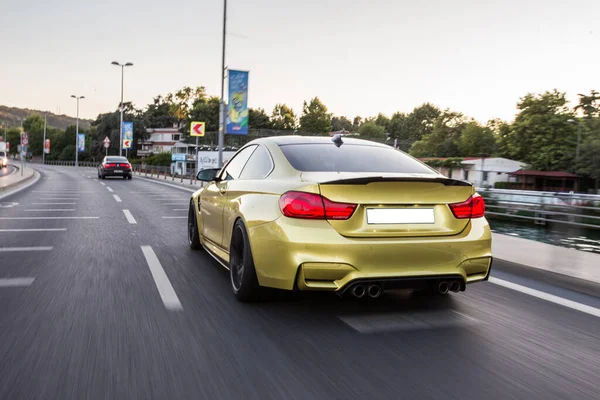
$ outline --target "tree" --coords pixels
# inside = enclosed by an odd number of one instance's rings
[[[42,154],[43,148],[44,119],[40,115],[35,114],[28,117],[23,122],[23,128],[25,132],[27,132],[29,141],[28,148],[28,152],[32,152],[33,156],[38,156]]]
[[[204,121],[206,124],[206,133],[214,133],[214,137],[216,137],[216,133],[219,128],[219,120],[220,98],[216,96],[212,96],[206,99],[199,99],[194,103],[189,115],[188,125],[185,129],[189,129],[189,124],[193,121]],[[208,134],[205,139],[209,136]]]
[[[595,189],[598,194],[600,189],[600,132],[596,131],[586,139],[581,147],[581,151],[577,171],[580,174],[585,175],[595,180]]]
[[[355,116],[353,120],[352,131],[357,133],[360,126],[362,123],[362,117],[358,116]]]
[[[292,130],[296,129],[297,125],[297,118],[292,108],[291,108],[285,104],[276,104],[272,112],[271,121],[273,129],[280,130]]]
[[[426,135],[430,134],[433,130],[435,121],[442,115],[442,111],[440,109],[429,103],[426,103],[414,108],[412,112],[407,116],[406,133],[407,138],[414,140],[421,140]]]
[[[163,97],[159,95],[153,99],[153,103],[148,105],[143,114],[144,121],[147,128],[163,128],[172,127],[177,121],[177,117],[171,113],[171,104],[164,99]]]
[[[10,144],[9,153],[14,155],[18,153],[18,146],[20,143],[20,130],[17,128],[9,128],[11,129],[7,129],[6,138],[7,142]]]
[[[435,120],[432,131],[420,140],[415,142],[410,149],[410,153],[416,157],[456,157],[460,156],[460,151],[459,146],[462,131],[467,123],[467,121],[463,114],[446,110]]]
[[[589,96],[582,94],[578,94],[579,98],[579,103],[574,109],[575,113],[581,110],[586,118],[595,118],[600,117],[600,94],[594,90],[592,90]]]
[[[503,144],[509,157],[530,164],[533,169],[550,171],[557,170],[569,170],[573,171],[577,132],[577,127],[567,121],[574,118],[573,112],[568,109],[565,94],[555,90],[546,92],[540,95],[528,94],[521,99],[517,106],[519,111]]]
[[[353,125],[351,121],[347,118],[343,116],[339,117],[334,116],[331,120],[332,131],[343,131],[341,130],[350,131],[353,127]]]
[[[252,129],[271,129],[272,125],[269,117],[266,113],[264,109],[260,108],[257,109],[249,108],[249,127]]]
[[[366,122],[360,126],[359,131],[360,135],[365,137],[376,138],[381,138],[385,136],[385,128],[376,124],[375,122]]]
[[[483,127],[474,122],[468,123],[462,128],[459,145],[460,156],[478,156],[483,154],[490,156],[496,152],[496,139],[491,129],[487,127]]]
[[[303,107],[303,113],[300,119],[300,127],[302,131],[314,134],[323,134],[331,131],[331,116],[327,111],[327,107],[315,96],[308,104],[305,100]]]

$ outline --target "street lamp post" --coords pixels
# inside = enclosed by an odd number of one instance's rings
[[[225,78],[225,70],[226,34],[227,1],[228,0],[224,0],[223,23],[222,52],[221,96],[220,102],[219,117],[219,124],[218,147],[218,168],[222,167],[223,156],[224,138],[226,126],[226,110],[224,98],[224,94],[225,88],[224,84]]]
[[[77,101],[77,109],[76,124],[75,145],[75,162],[74,166],[78,168],[78,139],[79,131],[78,133],[79,117],[79,100],[85,98],[85,96],[79,96],[71,95],[71,97],[76,99]]]
[[[43,140],[42,163],[45,164],[45,147],[46,137],[47,119],[47,112],[45,113],[44,124],[44,129]]]
[[[122,156],[122,151],[123,139],[122,141],[123,133],[123,111],[124,113],[123,106],[124,84],[124,68],[129,66],[133,66],[133,63],[129,62],[122,64],[116,61],[114,61],[110,64],[121,67],[122,71],[121,78],[121,90],[120,113],[120,126],[119,149],[119,156]]]

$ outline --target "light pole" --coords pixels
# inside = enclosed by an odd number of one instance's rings
[[[44,128],[43,143],[42,160],[43,162],[41,163],[45,164],[45,148],[46,136],[47,118],[47,112],[45,113],[44,124]]]
[[[119,156],[122,156],[122,152],[123,122],[123,103],[124,81],[124,68],[129,66],[133,66],[133,63],[129,62],[122,64],[116,61],[114,61],[110,64],[121,67],[122,71],[121,78],[121,91],[120,114],[120,126],[119,149]]]
[[[581,131],[581,123],[578,121],[571,119],[570,118],[567,122],[572,124],[576,124],[578,127],[577,145],[576,148],[576,158],[575,163],[577,167],[578,164],[580,151]]]
[[[221,93],[219,119],[218,153],[218,168],[222,167],[224,141],[224,137],[226,126],[226,110],[224,98],[225,84],[224,85],[225,77],[225,68],[226,34],[227,5],[227,0],[224,0],[223,25],[222,50]]]
[[[74,166],[78,168],[78,139],[79,131],[78,133],[79,115],[79,100],[85,98],[85,96],[79,96],[71,95],[71,97],[76,99],[77,101],[77,111],[76,124],[75,145],[75,162]]]

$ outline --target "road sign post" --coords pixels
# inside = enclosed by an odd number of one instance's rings
[[[103,141],[103,145],[105,148],[105,154],[107,157],[108,153],[108,149],[110,146],[110,139],[106,136]]]
[[[24,169],[26,165],[25,154],[26,156],[28,141],[28,135],[26,132],[22,132],[21,137],[21,175],[23,176],[24,173]]]
[[[205,122],[195,121],[191,122],[190,129],[190,135],[196,137],[195,157],[196,159],[196,175],[197,175],[199,167],[198,146],[198,139],[199,137],[203,137],[205,134],[205,126],[206,126]]]

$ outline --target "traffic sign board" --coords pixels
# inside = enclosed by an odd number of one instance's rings
[[[110,146],[110,140],[107,135],[103,141],[104,146],[105,148],[109,148]]]
[[[22,138],[22,145],[28,145],[28,137],[27,133],[23,133]]]
[[[124,139],[123,142],[123,148],[125,149],[127,149],[131,148],[131,139]]]
[[[205,122],[201,122],[195,121],[191,123],[190,136],[203,137],[205,134]]]

